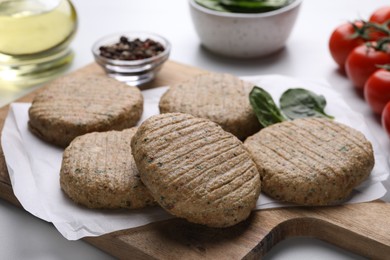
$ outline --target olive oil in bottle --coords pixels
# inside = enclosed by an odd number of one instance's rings
[[[0,0],[0,80],[5,81],[22,82],[26,85],[35,84],[38,82],[43,81],[53,76],[66,64],[72,60],[73,54],[69,48],[69,44],[75,33],[77,28],[77,16],[76,11],[69,0]]]

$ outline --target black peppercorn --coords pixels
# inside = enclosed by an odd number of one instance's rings
[[[118,43],[111,45],[102,46],[99,48],[101,56],[106,58],[118,60],[138,60],[148,58],[155,56],[159,54],[165,50],[164,46],[160,43],[149,38],[143,41],[138,38],[130,41],[127,37],[121,36]]]

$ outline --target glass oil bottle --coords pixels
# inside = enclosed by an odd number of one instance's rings
[[[75,8],[69,0],[0,0],[0,87],[27,86],[35,85],[51,79],[65,70],[72,60],[74,55],[69,45],[77,29],[77,14]]]

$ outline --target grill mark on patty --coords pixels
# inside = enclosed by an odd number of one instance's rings
[[[176,124],[185,123],[189,120],[186,118],[181,117],[180,120],[173,122],[166,120],[166,118],[172,118],[172,116],[168,116],[170,117],[157,118],[154,120],[153,125],[149,126],[149,128],[144,130],[145,131],[144,135],[148,137],[148,140],[150,140],[154,139],[155,136],[161,136],[161,132],[167,131],[166,130],[167,127],[173,128]],[[158,122],[163,121],[163,123],[161,126]],[[145,144],[149,143],[146,140]],[[189,125],[191,124],[189,123],[188,123]],[[168,114],[163,114],[166,115]]]
[[[282,125],[279,129],[284,132],[277,131],[287,139],[291,141],[290,143],[296,143],[300,145],[305,149],[318,156],[319,161],[320,159],[325,165],[327,161],[331,160],[335,163],[338,163],[340,159],[339,155],[335,155],[334,147],[330,141],[325,143],[319,141],[314,138],[310,138],[309,136],[313,136],[310,131],[304,128],[299,128],[292,124],[287,127]],[[289,134],[289,130],[293,130],[293,134],[290,138]],[[304,132],[308,134],[306,136]],[[311,144],[317,145],[315,146]]]
[[[211,74],[209,75],[203,75],[194,78],[193,83],[191,86],[192,91],[188,92],[186,87],[191,81],[181,84],[175,87],[181,91],[172,92],[168,92],[171,98],[172,99],[167,100],[169,104],[177,108],[180,108],[184,106],[189,110],[186,112],[195,112],[199,115],[200,114],[204,114],[205,111],[198,111],[197,106],[205,104],[209,104],[218,109],[218,110],[232,107],[232,103],[230,100],[228,107],[226,104],[229,99],[225,96],[230,96],[234,94],[232,90],[225,87],[228,81],[233,83],[228,83],[231,84],[238,85],[237,90],[240,90],[244,86],[246,82],[244,82],[239,79],[229,75],[223,74]],[[214,99],[214,103],[210,104],[208,101],[210,98],[210,93],[202,90],[210,85],[214,86],[219,85],[217,88],[222,91],[221,95],[217,95]],[[194,96],[198,97],[192,104],[196,106],[187,106],[186,99]],[[232,102],[234,105],[241,102]],[[251,83],[247,83],[248,86]],[[179,95],[180,99],[177,98]]]
[[[67,95],[62,92],[56,93],[52,93],[52,91],[48,91],[51,93],[48,95],[38,95],[34,101],[38,101],[43,106],[45,106],[52,103],[54,100],[64,107],[69,106],[73,103],[74,104],[78,104],[86,102],[87,103],[91,103],[100,102],[106,104],[115,105],[117,104],[112,102],[112,97],[119,101],[127,101],[130,99],[134,99],[134,95],[136,95],[136,92],[130,94],[128,93],[117,95],[121,93],[107,93],[103,94],[99,92],[89,92],[88,95],[83,95],[79,93],[72,93],[69,95]]]
[[[221,119],[218,119],[219,115],[217,114],[213,115],[206,111],[219,111],[229,110],[229,111],[233,110],[240,111],[240,115],[236,115],[236,117],[242,116],[245,110],[241,111],[237,109],[242,105],[242,102],[235,102],[230,99],[226,98],[233,95],[233,93],[226,92],[226,89],[222,88],[222,93],[218,93],[220,94],[214,98],[212,103],[209,103],[210,97],[207,93],[203,91],[199,91],[199,93],[194,95],[198,96],[195,101],[195,106],[186,106],[185,107],[186,103],[181,103],[176,105],[176,106],[171,103],[172,109],[170,110],[175,110],[188,113],[196,116],[209,118],[214,120],[221,121]],[[205,105],[209,106],[207,110],[199,110],[199,107],[204,107]],[[180,98],[182,100],[190,99],[193,95],[188,95],[188,97]],[[229,121],[229,119],[235,119],[231,115],[223,121]],[[176,96],[172,96],[172,100],[177,100]],[[223,98],[217,98],[219,97],[225,97]]]
[[[300,172],[308,174],[305,176],[309,176],[310,172],[308,169],[308,165],[304,164],[305,168],[301,168],[302,164],[300,164],[300,163],[302,159],[298,158],[299,161],[297,162],[291,159],[293,158],[292,154],[287,151],[284,149],[278,148],[274,148],[271,146],[264,145],[263,153],[267,155],[268,156],[273,156],[273,157],[278,165],[281,165],[281,168],[286,168],[286,164],[288,164],[292,166],[292,168],[287,168],[295,171],[299,170]],[[267,176],[269,172],[265,171],[264,174],[265,174],[263,177]],[[268,165],[264,165],[265,169],[269,169]],[[279,158],[275,158],[275,154],[277,157]],[[290,156],[291,157],[286,157],[286,156]],[[279,151],[283,151],[283,153],[281,152]]]
[[[113,113],[93,113],[95,112],[87,113],[79,112],[75,111],[73,114],[67,113],[69,114],[65,114],[61,112],[54,114],[56,113],[47,114],[47,112],[44,116],[46,117],[46,121],[57,120],[62,119],[62,121],[71,121],[73,125],[74,124],[78,125],[89,124],[89,122],[99,121],[96,123],[103,124],[110,124],[110,122],[119,121],[121,117],[122,118],[127,118],[127,116],[118,117],[117,119],[113,120]]]
[[[291,146],[291,143],[296,143],[299,145],[294,146],[294,150],[304,156],[299,156],[298,159],[302,164],[307,166],[312,169],[318,173],[320,171],[314,167],[310,164],[308,162],[318,163],[326,167],[320,167],[321,171],[320,172],[322,175],[327,177],[326,170],[328,169],[338,176],[342,176],[342,174],[326,162],[328,161],[322,157],[321,158],[322,154],[317,151],[312,149],[311,145],[306,143],[305,139],[303,143],[300,138],[292,138],[287,134],[283,132],[278,131],[278,133],[286,139],[278,139],[274,132],[270,133],[277,140],[284,143],[284,145],[280,147],[285,151],[291,155],[292,159],[295,158],[292,153],[283,148]],[[311,160],[304,160],[305,157],[307,157]],[[299,169],[303,170],[300,166]]]
[[[294,134],[300,136],[297,134],[300,134],[305,141],[309,139],[311,143],[321,146],[321,149],[323,149],[330,153],[331,156],[334,152],[334,149],[327,149],[330,147],[334,147],[330,144],[333,144],[335,139],[336,138],[332,137],[331,140],[325,139],[324,138],[321,140],[318,135],[313,134],[313,132],[304,127],[295,125],[296,124],[291,124],[287,127],[288,126],[280,126],[281,129],[284,129],[284,131],[288,132],[292,130]],[[320,137],[324,137],[324,135],[320,135]]]
[[[252,186],[255,178],[257,178],[257,176],[253,174],[252,174],[250,179],[249,179],[236,189],[232,190],[227,196],[232,198],[236,200],[231,201],[231,205],[232,203],[234,205],[236,203],[241,206],[242,205],[242,201],[246,201],[245,197],[246,198],[252,197],[253,189],[248,189],[242,188],[246,185],[248,185]],[[223,198],[222,196],[221,198],[215,201],[215,205],[216,203],[218,205]],[[242,191],[246,191],[246,193],[242,194]],[[248,171],[250,171],[250,168],[248,168]],[[239,193],[239,195],[236,195],[236,193]]]
[[[163,141],[161,145],[158,146],[154,145],[155,149],[160,149],[159,147],[167,143],[177,143],[181,145],[179,146],[184,146],[184,143],[191,144],[194,140],[192,139],[199,139],[199,141],[203,140],[218,134],[218,131],[215,131],[215,129],[210,129],[206,123],[201,121],[194,121],[187,125],[183,126],[178,124],[174,125],[167,131],[160,133],[159,137],[149,136],[155,141]]]
[[[213,133],[213,134],[207,137],[208,138],[208,142],[206,143],[204,139],[205,138],[195,138],[198,136],[194,136],[193,139],[189,139],[187,143],[182,143],[178,149],[176,145],[174,145],[170,144],[169,149],[165,149],[157,150],[155,156],[160,158],[159,161],[163,163],[169,163],[170,161],[174,161],[182,158],[186,156],[196,150],[199,154],[201,149],[205,147],[209,147],[207,145],[208,143],[213,144],[219,141],[220,143],[221,139],[218,139],[219,135],[218,133]],[[172,155],[170,154],[177,154],[179,155],[172,159]],[[192,150],[188,149],[188,145],[192,147]],[[226,138],[222,140],[226,140],[228,138]],[[200,137],[202,137],[201,134]]]
[[[290,143],[296,143],[300,145],[303,149],[315,154],[318,161],[322,161],[326,164],[327,161],[338,162],[340,161],[340,156],[335,154],[334,146],[332,142],[321,142],[317,140],[309,137],[312,136],[316,136],[306,129],[301,127],[298,127],[294,124],[288,125],[290,126],[283,125],[278,128],[279,129],[278,133],[280,133],[285,139],[290,141]],[[305,141],[310,139],[312,143],[316,144],[316,147],[312,146]],[[303,132],[308,133],[305,135],[297,135],[297,133],[301,133]],[[291,130],[294,133],[290,136],[289,134]],[[304,152],[301,153],[305,154]]]
[[[60,115],[75,114],[82,114],[80,113],[89,114],[98,114],[96,113],[105,114],[108,112],[120,112],[125,111],[131,109],[124,109],[123,104],[114,105],[111,103],[101,103],[97,104],[91,103],[92,104],[84,103],[82,104],[76,103],[64,105],[58,102],[54,108],[53,104],[47,104],[45,107],[40,104],[36,105],[30,111],[39,115],[46,114]],[[134,104],[132,107],[136,107]]]
[[[267,157],[268,157],[275,158],[274,161],[279,165],[279,169],[281,170],[280,174],[273,175],[273,178],[283,173],[283,177],[285,172],[292,173],[296,176],[296,172],[300,172],[301,175],[311,181],[311,176],[313,172],[318,173],[318,170],[309,165],[299,156],[294,156],[294,154],[287,151],[284,147],[280,148],[273,148],[272,145],[268,146],[264,145],[262,151]],[[263,177],[269,178],[268,170],[272,171],[276,168],[273,165],[273,169],[270,169],[268,165],[263,165],[265,171],[262,173]],[[326,178],[329,178],[323,171],[319,172]],[[274,157],[276,153],[277,158]],[[289,167],[286,165],[290,165]]]
[[[192,192],[185,201],[191,201],[195,196],[197,200],[201,200],[205,198],[212,199],[212,203],[215,204],[215,201],[223,198],[227,195],[233,190],[240,189],[243,185],[243,183],[234,186],[230,184],[236,180],[240,180],[246,172],[240,170],[240,164],[244,161],[239,159],[225,172],[221,172],[220,174],[216,175],[214,174],[213,178],[208,180],[207,182],[196,183],[196,187],[192,188]],[[185,185],[188,186],[196,179],[203,179],[202,175],[206,174],[210,172],[210,171],[203,172],[201,176],[200,174]],[[223,167],[229,168],[228,162],[231,162],[231,157],[230,160],[226,160],[219,168],[223,169]],[[238,171],[243,172],[244,174],[240,175],[236,173]],[[246,169],[250,169],[254,165],[249,165]],[[224,180],[218,184],[217,180]],[[224,189],[225,187],[225,191],[220,189]]]
[[[362,141],[357,138],[356,139],[356,134],[358,134],[358,133],[350,131],[349,130],[347,134],[345,127],[343,127],[338,124],[326,124],[325,121],[317,120],[316,121],[318,122],[324,126],[325,126],[331,129],[337,133],[341,135],[346,139],[350,141],[350,142],[354,144],[362,150],[366,155],[370,155],[370,153],[365,149],[368,147],[364,147]]]
[[[360,146],[366,143],[364,139],[362,134],[361,134],[356,131],[352,131],[347,128],[344,126],[338,123],[331,124],[330,122],[316,121],[317,123],[322,124],[329,130],[329,129],[333,130],[333,134],[331,135],[332,139],[330,140],[334,141],[340,139],[344,139],[352,144],[354,144],[360,148],[363,148]],[[314,136],[318,138],[318,135],[313,134],[313,137]],[[328,133],[327,131],[323,131],[322,133]],[[362,150],[365,151],[364,147]],[[305,121],[306,125],[308,124]]]
[[[178,125],[173,126],[168,130],[173,130],[160,133],[157,138],[153,136],[148,135],[148,140],[152,140],[159,143],[154,145],[155,153],[158,156],[160,151],[165,153],[170,151],[177,148],[171,143],[178,143],[182,146],[188,145],[196,141],[201,140],[199,136],[203,138],[205,134],[204,129],[200,127],[200,125],[205,126],[204,122],[198,122],[187,125],[183,127],[176,130],[175,126]],[[209,138],[217,133],[210,133]],[[169,149],[165,150],[168,147],[173,148],[170,150]],[[187,141],[187,143],[183,142]]]
[[[75,106],[73,105],[80,106],[87,104],[97,104],[95,103],[104,104],[108,104],[112,106],[117,106],[118,102],[130,102],[140,95],[137,92],[131,91],[131,93],[107,93],[103,95],[99,92],[95,93],[89,92],[88,95],[80,95],[80,93],[72,93],[68,95],[62,92],[53,93],[51,89],[47,89],[49,95],[45,95],[39,94],[34,98],[34,103],[39,103],[40,107],[45,108],[52,108],[52,104],[54,101],[57,105],[56,108],[61,107],[65,108]],[[113,99],[115,99],[115,103],[114,104]]]
[[[344,140],[346,141],[342,143],[338,141],[343,138],[339,138],[341,137],[336,138],[332,138],[332,140],[328,142],[322,142],[310,131],[303,127],[297,127],[297,126],[293,124],[289,127],[294,130],[294,133],[301,133],[303,137],[304,135],[305,140],[304,140],[306,144],[308,139],[313,143],[317,145],[322,149],[320,150],[315,150],[313,151],[321,156],[322,156],[324,150],[325,157],[324,155],[324,162],[328,159],[333,161],[333,163],[340,164],[341,160],[348,161],[349,155],[344,153],[339,149],[333,149],[336,147],[340,146],[340,144],[342,144],[344,148],[346,144],[349,147],[346,149],[353,149],[356,147],[351,144],[347,142],[350,140]],[[306,135],[302,134],[306,132]],[[346,158],[343,157],[348,157]]]
[[[212,183],[217,185],[213,185],[208,191],[209,193],[213,194],[214,192],[219,193],[219,197],[223,197],[228,196],[233,192],[237,190],[241,190],[243,186],[247,184],[248,180],[252,179],[255,176],[250,171],[254,166],[248,163],[245,163],[244,158],[241,159],[243,160],[237,162],[232,168],[223,174],[224,177],[229,177],[223,183],[219,183],[219,184],[213,180]],[[230,190],[220,191],[226,186],[229,185]],[[242,173],[243,174],[237,175],[239,174],[234,174],[234,171],[238,171]],[[233,187],[233,189],[230,188]],[[242,163],[244,162],[245,164]]]
[[[348,127],[338,124],[334,124],[335,127],[331,129],[337,129],[334,131],[339,131],[341,137],[338,137],[337,140],[343,140],[347,145],[341,147],[337,152],[339,152],[339,156],[337,160],[338,163],[341,164],[341,160],[339,158],[345,157],[345,160],[353,160],[357,164],[362,167],[366,167],[369,162],[375,160],[372,153],[372,148],[371,144],[364,139],[354,138],[349,137],[358,137],[360,133],[354,130],[348,132]],[[361,134],[360,134],[361,138],[365,137]],[[354,157],[349,156],[353,153]],[[334,140],[333,143],[338,144]],[[343,171],[345,169],[340,169]]]
[[[237,189],[233,190],[228,194],[217,199],[213,201],[213,205],[214,207],[218,207],[222,204],[223,205],[224,204],[224,200],[229,200],[229,202],[230,208],[227,210],[231,210],[232,208],[241,207],[245,207],[247,206],[253,207],[256,205],[256,201],[252,201],[253,204],[249,205],[247,203],[251,200],[247,198],[251,198],[256,194],[253,194],[254,190],[253,189],[253,184],[256,180],[253,179],[258,178],[254,175],[252,175],[252,178],[248,180],[249,181]],[[248,187],[247,189],[244,187]],[[247,205],[243,204],[246,203]],[[244,191],[244,193],[241,192]]]
[[[213,169],[219,166],[219,168],[223,169],[224,167],[229,168],[231,168],[227,170],[231,171],[240,164],[244,162],[245,164],[245,160],[246,154],[244,150],[237,151],[239,146],[240,145],[236,145],[231,147],[232,148],[221,153],[216,157],[209,156],[214,160],[207,160],[207,165],[212,165],[211,167],[205,168],[203,172],[202,170],[202,174],[205,173],[209,173],[213,171]],[[216,175],[214,174],[212,178],[208,181],[214,184],[216,179],[220,177],[220,175]],[[229,173],[224,171],[223,175],[227,175]],[[226,156],[229,158],[225,158],[225,154],[226,155],[229,155],[230,153],[230,156]],[[213,188],[210,188],[209,191],[213,191]],[[230,152],[234,149],[235,149],[233,153]],[[222,164],[220,159],[223,159]],[[205,185],[209,187],[209,184]],[[233,164],[235,165],[230,165]]]
[[[104,172],[105,174],[109,173],[111,175],[116,174],[114,175],[118,174],[116,179],[113,181],[117,180],[119,182],[123,181],[124,180],[119,180],[119,176],[123,178],[123,169],[119,169],[117,168],[118,164],[118,157],[120,156],[112,156],[112,154],[109,149],[110,143],[113,144],[117,144],[114,146],[120,147],[120,144],[118,144],[117,139],[115,134],[105,138],[104,147],[104,151],[105,149],[104,155],[105,155],[103,160],[104,162]],[[113,160],[112,165],[113,165],[114,169],[108,167],[108,159]],[[110,186],[109,189],[112,190],[112,187],[108,184],[111,184],[111,180],[105,185]],[[117,173],[113,172],[117,170]],[[102,159],[98,158],[96,158],[100,160]],[[117,152],[120,153],[120,151]]]
[[[189,169],[185,167],[182,167],[188,165],[188,161],[186,160],[187,158],[183,159],[181,159],[187,155],[192,154],[193,150],[189,150],[184,153],[178,153],[180,154],[173,159],[172,158],[172,163],[167,164],[170,169],[171,169],[169,177],[170,176],[176,176],[178,177],[174,179],[171,181],[175,182],[179,181],[179,178],[184,177],[185,173],[188,172],[188,173],[193,172],[194,168]],[[214,145],[218,144],[218,148],[213,149],[213,153],[200,153],[200,152],[197,154],[205,154],[205,156],[201,156],[196,162],[191,164],[196,168],[200,163],[205,161],[210,162],[210,158],[213,158],[217,152],[220,152],[221,154],[222,155],[226,153],[235,148],[235,146],[233,147],[229,147],[225,150],[219,150],[220,147],[224,147],[224,143],[227,138],[223,138],[225,139],[220,139],[215,142],[214,141]],[[174,167],[173,168],[174,164],[177,161],[182,161],[183,163]],[[201,148],[205,146],[202,146],[198,148]],[[182,169],[178,171],[177,172],[178,169]]]
[[[230,152],[231,150],[237,148],[238,144],[234,146],[227,146],[229,147],[219,145],[215,148],[213,150],[214,153],[206,153],[191,164],[196,168],[200,164],[208,161],[207,165],[211,167],[207,168],[210,169],[214,167],[215,166],[210,166],[210,159],[214,159],[216,153],[218,156],[222,156],[226,153]],[[184,160],[180,160],[182,156],[179,156],[172,160],[172,162],[169,166],[171,170],[171,172],[170,176],[173,176],[173,172],[177,178],[170,180],[174,183],[176,183],[183,173],[182,172],[193,170],[195,168],[187,169],[183,169],[182,167],[189,164],[188,163],[188,162]],[[224,143],[226,139],[221,139],[223,140],[219,140],[219,142]],[[177,161],[181,162],[181,164],[176,164],[176,160]],[[179,169],[183,170],[181,171],[175,172]],[[225,148],[223,149],[220,148]]]
[[[232,180],[227,177],[237,178],[242,176],[231,176],[230,172],[231,173],[237,171],[236,166],[243,162],[242,158],[236,157],[231,158],[220,158],[225,159],[222,163],[216,158],[211,161],[206,161],[213,166],[205,171],[199,171],[196,177],[186,182],[183,186],[188,186],[192,185],[192,182],[198,179],[204,179],[204,174],[209,176],[212,178],[207,178],[207,182],[197,186],[205,187],[204,191],[207,193],[211,192],[214,189],[207,189],[208,185],[209,187],[211,182],[212,183],[216,184],[216,180],[220,180],[224,179],[224,182],[217,186],[215,189],[228,183]],[[223,155],[228,154],[233,148],[223,153]],[[199,190],[199,187],[192,188],[198,190]],[[223,170],[228,167],[227,171]],[[212,171],[216,168],[216,171]],[[223,157],[225,156],[220,156]]]

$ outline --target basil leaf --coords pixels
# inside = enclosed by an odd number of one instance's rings
[[[305,89],[301,88],[295,88],[293,89],[289,89],[283,93],[280,99],[280,107],[282,111],[289,119],[293,119],[309,117],[324,117],[333,119],[334,117],[326,114],[324,110],[326,105],[326,101],[324,96],[315,94],[315,93]]]
[[[286,120],[270,95],[270,94],[263,89],[257,86],[254,86],[249,95],[250,103],[255,113],[258,120],[263,127],[266,127],[273,124],[281,122]]]

